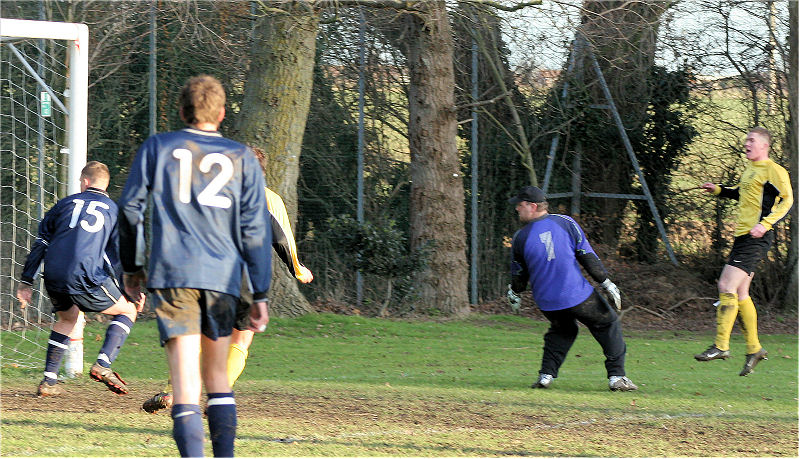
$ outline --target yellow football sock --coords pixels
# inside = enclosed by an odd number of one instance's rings
[[[229,380],[229,385],[232,387],[243,371],[245,367],[246,361],[248,354],[248,350],[236,343],[231,343],[229,350],[227,365],[227,372]]]
[[[736,293],[719,293],[720,303],[717,309],[717,332],[715,342],[717,348],[724,351],[729,349],[729,345],[730,335],[738,313],[738,299]]]
[[[738,313],[740,322],[746,342],[746,354],[753,354],[761,349],[761,345],[758,337],[757,326],[757,312],[751,297],[749,296],[743,299],[739,299],[738,304],[739,308]]]

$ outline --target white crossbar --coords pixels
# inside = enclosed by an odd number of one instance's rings
[[[80,192],[80,172],[86,163],[88,142],[87,135],[88,123],[88,79],[89,33],[87,25],[76,23],[51,22],[0,18],[0,36],[65,40],[69,40],[70,77],[68,106],[69,110],[68,125],[68,145],[70,157],[68,168],[68,194]]]

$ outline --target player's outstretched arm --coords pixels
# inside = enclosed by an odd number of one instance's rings
[[[300,264],[299,268],[299,272],[296,274],[296,278],[302,283],[309,283],[314,279],[313,273],[306,267]]]
[[[32,286],[35,279],[38,276],[42,261],[46,255],[50,241],[54,233],[54,212],[51,208],[44,216],[38,227],[38,235],[24,263],[20,278],[21,284],[27,284],[28,287]],[[30,296],[28,296],[28,303],[30,300]]]
[[[697,188],[702,189],[709,193],[714,193],[717,187],[718,186],[711,182],[706,182],[704,183]]]
[[[38,276],[42,261],[46,254],[53,231],[53,223],[52,212],[48,211],[42,220],[39,225],[38,236],[35,240],[30,252],[26,258],[20,278],[20,282],[16,292],[16,297],[20,302],[20,307],[25,308],[31,302],[32,294],[32,286],[34,279]]]
[[[267,187],[265,187],[267,204],[271,219],[273,247],[280,258],[292,274],[302,283],[310,283],[313,279],[313,275],[311,271],[300,263],[298,255],[295,241],[284,202],[279,195]]]

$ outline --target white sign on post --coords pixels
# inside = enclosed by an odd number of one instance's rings
[[[51,97],[49,93],[43,90],[40,94],[40,101],[41,107],[40,112],[43,117],[51,117]]]

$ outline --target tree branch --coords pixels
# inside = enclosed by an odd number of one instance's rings
[[[518,3],[511,6],[506,6],[494,1],[488,0],[469,0],[465,3],[469,3],[477,5],[481,5],[490,7],[504,11],[512,12],[531,6],[541,5],[543,0],[536,0],[528,2]]]
[[[683,300],[677,303],[666,309],[667,313],[686,303],[690,301],[697,300],[715,300],[718,298],[706,297],[691,297]]]
[[[486,100],[472,103],[464,104],[456,106],[456,111],[461,109],[478,107],[484,105],[494,104],[494,103],[510,94],[510,92],[506,92],[491,99]]]
[[[663,315],[657,312],[656,312],[644,307],[636,305],[636,306],[633,307],[644,311],[654,315],[663,319],[666,319]]]
[[[405,1],[397,0],[332,0],[330,6],[339,7],[362,6],[380,8],[390,8],[407,11],[422,11],[426,9],[417,7],[418,4],[424,4],[424,1],[415,1],[409,0]],[[514,4],[510,6],[507,6],[492,0],[468,0],[468,3],[485,6],[508,12],[513,12],[528,7],[542,4],[542,0],[536,0]]]

